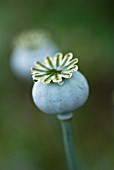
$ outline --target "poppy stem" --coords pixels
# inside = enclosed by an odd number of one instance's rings
[[[74,142],[73,139],[72,124],[71,119],[67,119],[69,120],[61,120],[61,124],[63,136],[64,145],[66,154],[67,162],[68,162],[69,170],[77,170],[75,156]]]

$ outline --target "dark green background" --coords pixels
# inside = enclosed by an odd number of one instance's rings
[[[112,103],[112,92],[114,88],[114,51],[113,47],[114,41],[114,37],[113,6],[112,1],[106,0],[74,0],[63,0],[59,1],[49,0],[4,0],[0,0],[0,170],[66,170],[67,168],[63,145],[60,125],[55,116],[48,115],[41,113],[34,105],[31,96],[31,89],[32,85],[22,82],[15,78],[10,69],[9,63],[12,50],[11,45],[12,39],[22,31],[36,28],[42,28],[50,31],[55,41],[59,46],[63,53],[72,52],[79,58],[79,69],[88,79],[90,86],[90,96],[88,101],[84,107],[76,111],[73,121],[73,127],[75,140],[76,152],[78,156],[78,160],[77,160],[80,170],[114,170],[114,107]]]

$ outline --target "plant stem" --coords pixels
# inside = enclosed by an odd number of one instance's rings
[[[69,170],[77,170],[76,166],[75,153],[74,145],[73,140],[72,125],[71,119],[67,119],[69,120],[61,120],[62,131],[63,135],[64,145],[67,159],[69,168]]]

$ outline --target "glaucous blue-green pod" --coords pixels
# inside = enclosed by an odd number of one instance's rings
[[[51,39],[47,32],[40,30],[37,31],[35,30],[27,32],[20,34],[17,38],[15,42],[14,40],[14,49],[11,55],[10,64],[11,68],[13,72],[17,77],[26,81],[26,80],[30,80],[30,69],[32,65],[33,65],[36,60],[43,61],[44,57],[45,57],[48,55],[53,55],[57,52],[59,48],[58,47]]]
[[[81,107],[86,101],[88,97],[89,93],[89,88],[88,83],[86,79],[83,75],[83,74],[78,71],[74,72],[71,78],[67,79],[64,80],[64,84],[63,85],[59,85],[56,83],[43,84],[43,83],[39,81],[34,83],[33,89],[32,90],[32,94],[35,105],[42,111],[49,114],[56,114],[63,115],[63,119],[65,119],[66,116],[67,118],[67,113],[73,113],[71,112]],[[68,115],[68,117],[71,116],[73,115]]]

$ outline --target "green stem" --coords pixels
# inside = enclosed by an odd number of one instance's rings
[[[69,168],[69,170],[77,170],[76,166],[75,153],[74,145],[73,140],[72,125],[71,119],[67,120],[61,120],[62,131],[63,135],[64,145],[67,159]]]

